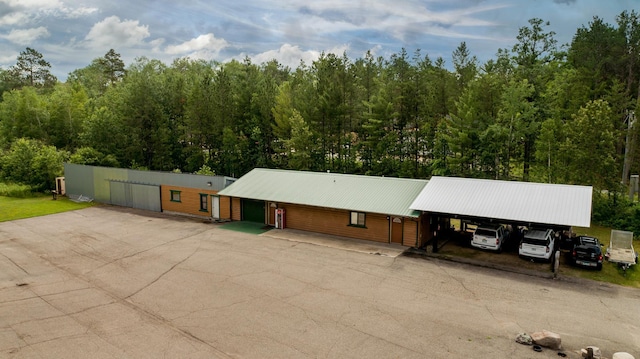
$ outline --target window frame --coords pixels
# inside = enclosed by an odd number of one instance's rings
[[[366,213],[364,212],[354,211],[350,211],[349,214],[349,226],[363,228],[367,228],[366,225]],[[354,220],[355,217],[355,222]]]
[[[173,202],[181,203],[181,192],[183,191],[177,190],[170,190],[170,201]],[[174,195],[177,195],[177,199],[174,198]]]
[[[209,212],[208,200],[209,194],[200,193],[199,195],[200,197],[200,203],[199,201],[200,211],[203,212]],[[204,198],[204,202],[203,200]],[[204,207],[203,205],[204,203]]]

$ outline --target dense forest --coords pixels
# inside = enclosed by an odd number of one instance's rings
[[[493,59],[481,64],[462,41],[452,54],[452,67],[442,58],[431,59],[426,52],[407,53],[405,49],[385,59],[368,54],[358,59],[325,52],[315,62],[290,69],[274,61],[255,65],[250,59],[221,63],[181,58],[170,64],[142,57],[127,67],[113,48],[87,66],[73,71],[64,83],[57,80],[43,54],[29,47],[18,56],[15,66],[0,70],[0,181],[22,183],[45,189],[53,185],[52,176],[62,173],[62,162],[168,171],[213,173],[238,177],[255,167],[262,167],[421,178],[440,175],[592,185],[599,190],[616,191],[629,174],[640,172],[634,112],[640,100],[640,26],[638,13],[624,11],[612,25],[597,17],[577,30],[570,44],[560,46],[544,20],[532,19],[518,31],[516,43],[509,49],[499,49]]]

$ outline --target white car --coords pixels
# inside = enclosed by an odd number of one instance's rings
[[[542,259],[547,261],[551,260],[555,247],[555,240],[554,231],[550,229],[530,229],[524,236],[519,247],[519,256],[532,259]]]
[[[483,224],[478,226],[474,232],[471,244],[473,247],[500,252],[505,241],[509,234],[504,225],[496,224]]]

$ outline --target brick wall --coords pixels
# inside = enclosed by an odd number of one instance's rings
[[[350,211],[289,204],[279,204],[279,208],[285,208],[285,213],[286,227],[290,228],[334,235],[352,238],[369,240],[386,243],[389,243],[389,222],[386,215],[366,213],[365,228],[360,227],[350,226]]]

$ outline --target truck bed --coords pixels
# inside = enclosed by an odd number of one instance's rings
[[[628,265],[634,265],[636,262],[636,254],[633,245],[633,232],[617,230],[612,229],[611,232],[610,244],[607,250],[607,257],[610,262],[618,263]]]
[[[636,257],[633,249],[617,248],[609,248],[608,251],[609,258],[608,258],[610,262],[628,264],[635,264]]]

